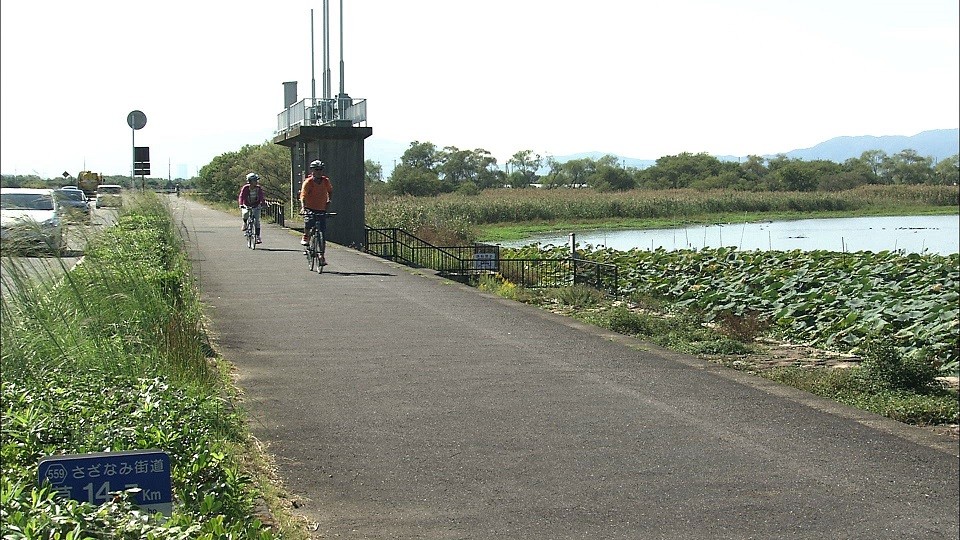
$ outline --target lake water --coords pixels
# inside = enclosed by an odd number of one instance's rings
[[[702,225],[670,229],[604,231],[600,230],[576,231],[577,246],[591,245],[619,250],[663,248],[667,250],[735,247],[741,250],[827,250],[836,252],[899,250],[910,253],[925,253],[950,254],[960,252],[960,217],[954,216],[913,216],[813,219],[735,224]],[[501,242],[504,247],[517,247],[534,243],[542,245],[569,245],[569,234],[550,234],[516,242]]]

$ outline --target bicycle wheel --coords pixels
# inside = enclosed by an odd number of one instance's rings
[[[260,228],[260,222],[259,215],[255,215],[251,221],[249,225],[250,243],[250,249],[256,250],[258,236],[257,232]]]
[[[307,261],[308,269],[312,271],[313,267],[311,261],[312,261],[312,257],[310,249],[310,245],[309,240],[306,245],[303,245],[303,253]]]
[[[245,233],[247,241],[247,247],[250,249],[255,249],[255,237],[251,230],[249,225]]]
[[[318,234],[316,230],[310,236],[309,244],[307,250],[308,266],[310,271],[320,271],[319,258]]]
[[[317,244],[317,272],[322,274],[325,264],[325,239],[323,233],[317,229],[316,234],[318,239]]]

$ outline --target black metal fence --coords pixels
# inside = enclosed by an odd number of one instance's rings
[[[432,269],[442,273],[454,275],[466,275],[478,267],[476,254],[483,253],[481,260],[498,258],[499,246],[480,244],[468,246],[435,246],[399,228],[374,228],[366,227],[366,250],[370,253],[414,267]]]
[[[585,284],[611,294],[619,292],[618,270],[615,265],[574,258],[556,259],[501,259],[499,246],[486,244],[475,244],[467,246],[435,246],[399,228],[366,228],[366,250],[371,253],[409,266],[432,269],[453,278],[467,278],[487,274],[498,273],[511,282],[530,288],[562,287],[577,284]]]

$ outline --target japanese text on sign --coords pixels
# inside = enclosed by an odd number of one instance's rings
[[[38,483],[48,482],[60,496],[78,501],[99,504],[111,500],[115,492],[136,488],[137,492],[133,502],[149,512],[161,512],[169,516],[172,510],[172,502],[169,455],[158,450],[113,452],[56,456],[46,457],[40,461],[38,469]]]

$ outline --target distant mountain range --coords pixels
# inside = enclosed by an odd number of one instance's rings
[[[806,149],[793,150],[784,154],[790,158],[809,160],[819,159],[842,162],[850,158],[859,157],[864,151],[879,150],[889,155],[895,154],[907,149],[915,150],[919,155],[931,157],[938,161],[960,153],[960,129],[941,129],[925,131],[912,136],[846,136],[834,138]]]
[[[858,158],[866,151],[879,150],[889,155],[895,154],[908,149],[915,150],[919,155],[932,157],[936,162],[960,153],[960,128],[925,131],[912,136],[846,136],[836,137],[809,148],[788,151],[781,153],[789,158],[807,161],[818,160],[827,160],[841,163],[851,158]],[[626,167],[644,168],[654,165],[657,160],[632,158],[617,156]],[[559,162],[585,158],[598,159],[607,154],[600,152],[588,152],[564,156],[553,156]],[[739,161],[748,156],[725,156],[714,156],[723,161]],[[769,154],[761,157],[772,158],[780,154]]]
[[[841,163],[851,158],[858,158],[866,151],[879,150],[889,155],[895,154],[907,149],[915,150],[920,156],[927,156],[939,161],[960,153],[960,128],[924,131],[912,136],[842,136],[833,138],[809,148],[793,150],[782,152],[786,157],[808,161],[821,159]],[[388,177],[405,150],[409,148],[409,143],[371,139],[367,141],[364,158],[381,163],[383,168],[384,178]],[[634,158],[610,154],[618,158],[624,166],[641,169],[654,165],[657,159]],[[609,154],[601,152],[585,152],[575,154],[552,157],[560,162],[586,158],[597,159]],[[748,156],[714,156],[723,161],[740,161]],[[772,158],[780,154],[769,154],[761,157]]]

